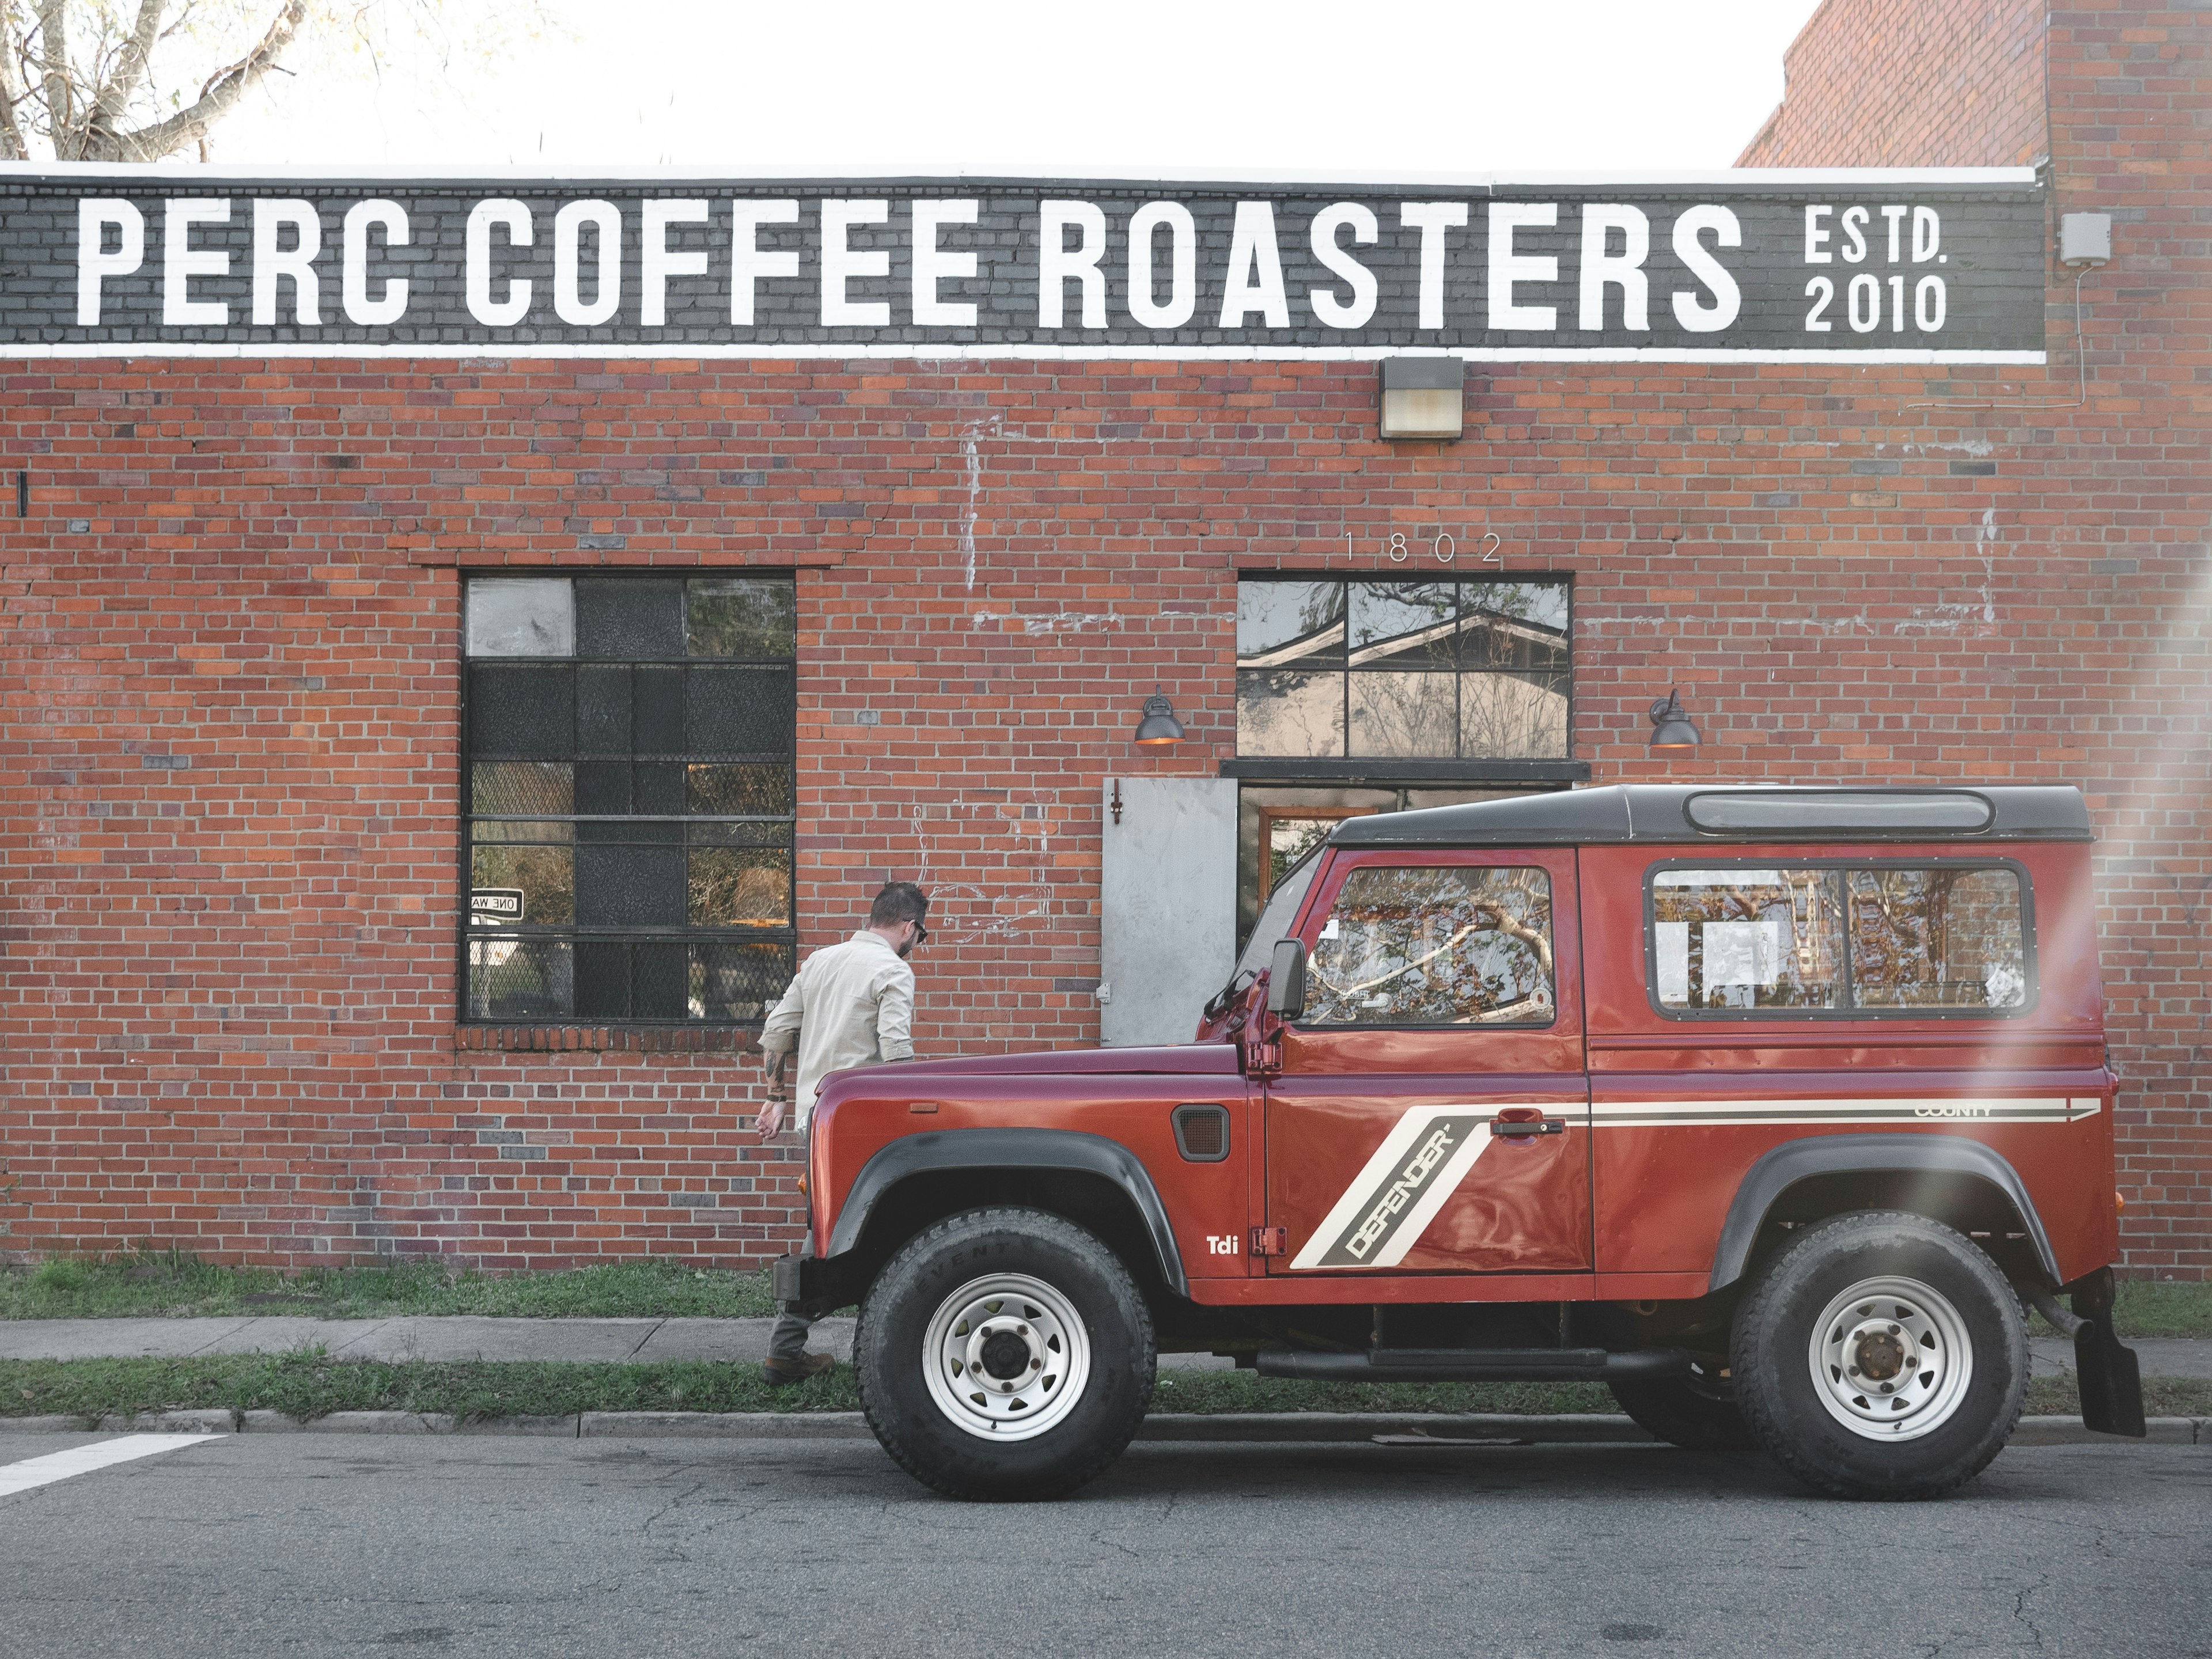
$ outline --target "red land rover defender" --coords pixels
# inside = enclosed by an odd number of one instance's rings
[[[1851,788],[1628,786],[1349,819],[1271,896],[1234,980],[1208,1005],[1193,1045],[902,1063],[833,1076],[812,1118],[807,1252],[778,1263],[776,1293],[811,1312],[859,1302],[855,1358],[865,1413],[886,1450],[925,1484],[959,1498],[1039,1498],[1079,1486],[1121,1454],[1150,1404],[1158,1351],[1212,1351],[1275,1376],[1374,1380],[1603,1379],[1638,1423],[1685,1447],[1760,1447],[1816,1489],[1859,1498],[1927,1498],[1971,1479],[2002,1448],[2020,1414],[2028,1368],[2023,1301],[2074,1334],[2086,1423],[2112,1433],[2144,1432],[2136,1358],[2112,1334],[2115,1077],[2106,1064],[2085,804],[2067,787]]]

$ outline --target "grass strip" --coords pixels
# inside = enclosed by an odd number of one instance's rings
[[[270,1270],[220,1267],[177,1251],[137,1251],[100,1259],[52,1258],[35,1267],[0,1269],[0,1319],[271,1315],[338,1319],[446,1315],[521,1317],[742,1317],[775,1312],[768,1273],[694,1268],[680,1263],[641,1259],[571,1270],[493,1274],[451,1271],[439,1262],[314,1269],[288,1277]]]
[[[637,1260],[568,1270],[493,1274],[450,1271],[437,1262],[314,1269],[290,1277],[270,1270],[219,1267],[179,1251],[140,1250],[98,1259],[53,1258],[34,1267],[0,1267],[0,1319],[282,1315],[341,1318],[443,1315],[529,1317],[736,1317],[774,1313],[768,1273],[700,1269],[677,1262]],[[2212,1337],[2212,1283],[2126,1280],[2120,1285],[2116,1321],[2121,1337]],[[2051,1334],[2038,1316],[2030,1326],[2036,1334]]]
[[[311,1352],[282,1355],[219,1355],[191,1359],[118,1358],[0,1362],[0,1417],[54,1414],[88,1418],[167,1409],[272,1410],[305,1419],[341,1411],[385,1410],[451,1414],[465,1419],[593,1412],[817,1412],[858,1409],[854,1375],[848,1366],[786,1389],[769,1388],[756,1365],[700,1361],[658,1364],[337,1362]],[[1153,1411],[1197,1413],[1330,1412],[1586,1413],[1618,1411],[1608,1389],[1592,1383],[1325,1383],[1261,1377],[1245,1371],[1173,1371],[1160,1376]],[[2144,1384],[2151,1415],[2212,1416],[2212,1381],[2151,1379]],[[2070,1376],[2033,1380],[2027,1410],[2034,1414],[2079,1414],[2079,1397]]]

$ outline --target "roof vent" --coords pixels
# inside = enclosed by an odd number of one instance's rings
[[[1688,799],[1684,810],[1692,825],[1710,834],[1844,836],[1855,834],[1974,833],[1990,829],[1996,813],[1987,797],[1964,791],[1754,790],[1700,793]]]

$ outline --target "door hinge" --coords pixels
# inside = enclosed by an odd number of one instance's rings
[[[1275,1256],[1285,1254],[1287,1248],[1287,1229],[1280,1226],[1254,1227],[1250,1231],[1249,1253],[1254,1256]]]
[[[1264,1078],[1279,1074],[1282,1069],[1282,1052],[1279,1039],[1249,1042],[1246,1046],[1246,1068],[1248,1075]]]

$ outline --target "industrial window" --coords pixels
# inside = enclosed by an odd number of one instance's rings
[[[788,575],[479,578],[466,582],[464,752],[470,911],[463,924],[464,1018],[470,1020],[721,1024],[756,1022],[793,973],[796,589]]]
[[[1314,1025],[1548,1025],[1553,1018],[1553,968],[1548,874],[1537,866],[1366,866],[1353,870],[1337,894],[1310,957],[1308,1010],[1301,1023]]]
[[[1662,1012],[1680,1017],[1705,1012],[1730,1014],[2013,1013],[2026,1009],[2031,993],[2026,887],[2013,866],[1881,866],[1664,869],[1652,876],[1650,963],[1653,997]]]
[[[1263,578],[1239,581],[1237,629],[1238,754],[1243,757],[1371,758],[1566,759],[1571,754],[1571,586],[1565,580]]]

